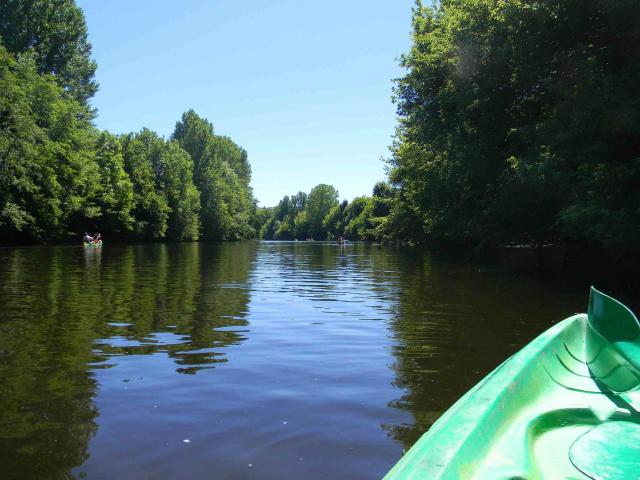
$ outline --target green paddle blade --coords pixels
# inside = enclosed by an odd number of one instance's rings
[[[640,385],[640,324],[635,316],[625,305],[591,287],[588,314],[588,328],[586,334],[586,344],[587,362],[592,376],[612,391],[618,393],[627,392],[636,388]]]

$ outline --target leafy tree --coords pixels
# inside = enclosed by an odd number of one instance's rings
[[[264,207],[260,208],[256,207],[251,222],[252,231],[257,232],[259,238],[263,238],[264,235],[262,230],[270,219],[273,213],[273,209]]]
[[[15,60],[4,48],[0,46],[0,133],[0,225],[5,236],[22,233],[29,236],[38,237],[44,234],[42,220],[47,219],[52,226],[56,224],[61,214],[61,208],[56,198],[60,187],[53,175],[53,166],[49,164],[48,158],[42,155],[46,150],[41,140],[46,140],[46,134],[31,113],[31,104],[35,103],[30,93],[33,89],[29,82],[33,83],[36,78],[23,66],[19,70]]]
[[[308,196],[305,192],[299,191],[298,193],[292,196],[290,202],[291,208],[291,212],[294,213],[300,212],[306,209],[308,200]]]
[[[258,230],[259,234],[259,238],[267,240],[274,240],[275,232],[279,226],[279,221],[275,217],[271,216],[264,220],[264,221],[261,225],[260,229]]]
[[[144,128],[140,133],[124,137],[125,153],[125,165],[133,182],[136,202],[135,217],[137,221],[136,234],[146,239],[197,240],[199,235],[199,194],[194,184],[192,175],[193,165],[191,158],[175,141],[166,141]]]
[[[373,190],[380,196],[366,197],[357,197],[350,203],[346,200],[338,204],[338,194],[334,187],[322,184],[314,188],[309,195],[300,192],[292,197],[286,196],[264,218],[260,233],[261,238],[281,240],[304,239],[311,237],[315,239],[334,239],[340,236],[353,240],[363,240],[372,241],[386,239],[384,229],[389,225],[386,221],[395,193],[391,186],[384,182],[379,182]],[[318,219],[322,219],[318,226]]]
[[[98,87],[94,79],[97,64],[90,58],[91,46],[87,39],[87,29],[83,13],[73,0],[5,0],[0,3],[0,36],[7,50],[15,55],[33,51],[38,74],[53,74],[56,81],[74,99],[84,105],[94,95]]]
[[[176,140],[181,147],[189,153],[194,163],[194,182],[200,193],[200,215],[203,237],[210,239],[232,240],[250,237],[255,234],[251,224],[256,207],[250,186],[250,171],[246,151],[235,144],[227,137],[215,136],[212,124],[196,114],[192,109],[183,114],[181,121],[177,123],[172,138]]]
[[[585,2],[461,0],[444,0],[428,8],[417,2],[413,17],[413,46],[400,60],[407,73],[396,82],[395,95],[400,121],[390,161],[390,179],[398,190],[386,221],[387,235],[426,241],[470,244],[527,241],[539,242],[565,240],[575,243],[602,245],[610,251],[640,251],[640,214],[637,208],[640,176],[639,96],[640,51],[637,47],[640,36],[640,4],[631,0]]]
[[[273,214],[276,219],[281,221],[288,215],[295,212],[295,210],[291,203],[289,196],[285,195],[275,208]]]
[[[287,216],[282,220],[277,222],[273,237],[273,239],[278,240],[293,240],[296,236],[296,229],[295,220],[291,216]]]
[[[307,212],[307,220],[309,227],[309,235],[316,239],[324,239],[326,236],[326,232],[323,228],[323,221],[332,208],[338,204],[338,192],[334,187],[326,184],[319,184],[311,190],[308,197],[305,211]]]
[[[260,238],[282,240],[305,239],[309,236],[308,220],[306,213],[302,215],[307,206],[308,195],[302,191],[290,197],[285,195],[278,205],[268,210],[269,215],[264,218],[261,228],[257,229]]]
[[[94,228],[113,233],[126,233],[132,230],[134,220],[131,214],[134,206],[134,197],[133,186],[125,170],[121,144],[117,137],[104,131],[97,139],[95,158],[99,168],[100,179],[95,202],[100,210],[99,224],[93,224]]]
[[[5,237],[19,236],[40,240],[62,238],[69,233],[68,229],[80,218],[93,218],[99,215],[99,208],[90,202],[98,189],[99,172],[93,157],[94,131],[85,114],[86,107],[67,97],[51,75],[39,75],[36,68],[34,56],[26,53],[17,62],[0,44],[0,223]]]
[[[398,203],[397,201],[396,192],[388,182],[377,182],[374,186],[371,202],[367,209],[367,221],[370,226],[367,231],[367,237],[380,241],[385,241],[390,239],[389,232],[394,231],[394,227],[391,223],[391,215],[393,206]]]
[[[369,221],[369,218],[372,214],[372,207],[373,205],[371,197],[356,197],[345,209],[343,214],[344,232],[344,236],[349,239],[356,240],[366,240],[370,239],[369,230],[372,226]]]
[[[97,131],[91,123],[93,113],[87,104],[97,87],[94,76],[96,66],[90,57],[91,49],[82,12],[72,0],[8,0],[0,4],[0,105],[0,240],[61,240],[80,235],[85,230],[99,230],[109,235],[128,236],[149,240],[196,240],[203,233],[206,238],[231,240],[252,237],[261,223],[256,220],[256,205],[250,185],[251,171],[246,152],[227,137],[216,136],[209,122],[188,110],[176,127],[175,140],[167,141],[147,129],[119,137]]]
[[[163,141],[153,132],[144,128],[139,134],[127,134],[121,139],[123,147],[125,168],[133,184],[134,198],[134,231],[137,236],[148,240],[163,239],[167,230],[170,210],[166,196],[157,190],[156,179],[158,165],[154,165],[151,160],[152,152],[157,151]]]
[[[167,222],[167,238],[171,240],[197,240],[199,235],[199,193],[193,182],[192,175],[193,166],[191,158],[175,141],[163,142],[157,142],[155,149],[151,153],[151,161],[154,167],[158,191],[162,192],[166,198],[170,213]]]
[[[300,210],[295,215],[294,221],[295,237],[299,239],[308,239],[311,235],[311,229],[308,212],[307,210]]]
[[[323,220],[323,228],[327,233],[327,239],[333,239],[339,236],[343,236],[343,221],[342,223],[343,215],[343,209],[341,209],[343,203],[346,204],[346,200],[339,205],[332,207]]]
[[[223,136],[214,136],[214,140],[213,144],[214,154],[223,159],[230,166],[240,182],[244,184],[246,188],[249,188],[249,184],[251,177],[251,168],[248,160],[248,156],[246,150],[240,147],[232,141],[229,137]]]

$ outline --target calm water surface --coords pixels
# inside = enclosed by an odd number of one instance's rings
[[[495,366],[547,327],[576,311],[584,311],[587,293],[536,280],[526,280],[466,264],[439,260],[414,250],[362,245],[342,247],[327,244],[246,242],[227,244],[204,243],[133,246],[105,246],[102,250],[77,247],[47,247],[0,249],[0,477],[7,479],[197,479],[379,479],[447,407]]]

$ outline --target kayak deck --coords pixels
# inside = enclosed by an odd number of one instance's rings
[[[386,480],[415,479],[507,479],[516,480],[540,478],[561,479],[601,479],[640,478],[640,394],[631,380],[636,374],[633,367],[620,355],[615,343],[609,343],[592,354],[598,344],[591,339],[600,335],[586,315],[582,314],[566,319],[545,332],[497,368],[453,405],[409,451],[386,476]],[[609,369],[598,379],[593,373],[594,367],[603,362]],[[610,387],[623,384],[630,391],[614,393]]]

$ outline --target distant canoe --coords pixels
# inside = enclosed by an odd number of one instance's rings
[[[87,248],[91,248],[102,247],[103,244],[101,239],[97,242],[83,242],[84,247]]]
[[[587,315],[579,314],[562,321],[538,337],[492,372],[440,417],[387,475],[384,480],[455,479],[491,480],[502,479],[639,479],[640,468],[640,324],[631,311],[622,304],[592,288]]]

